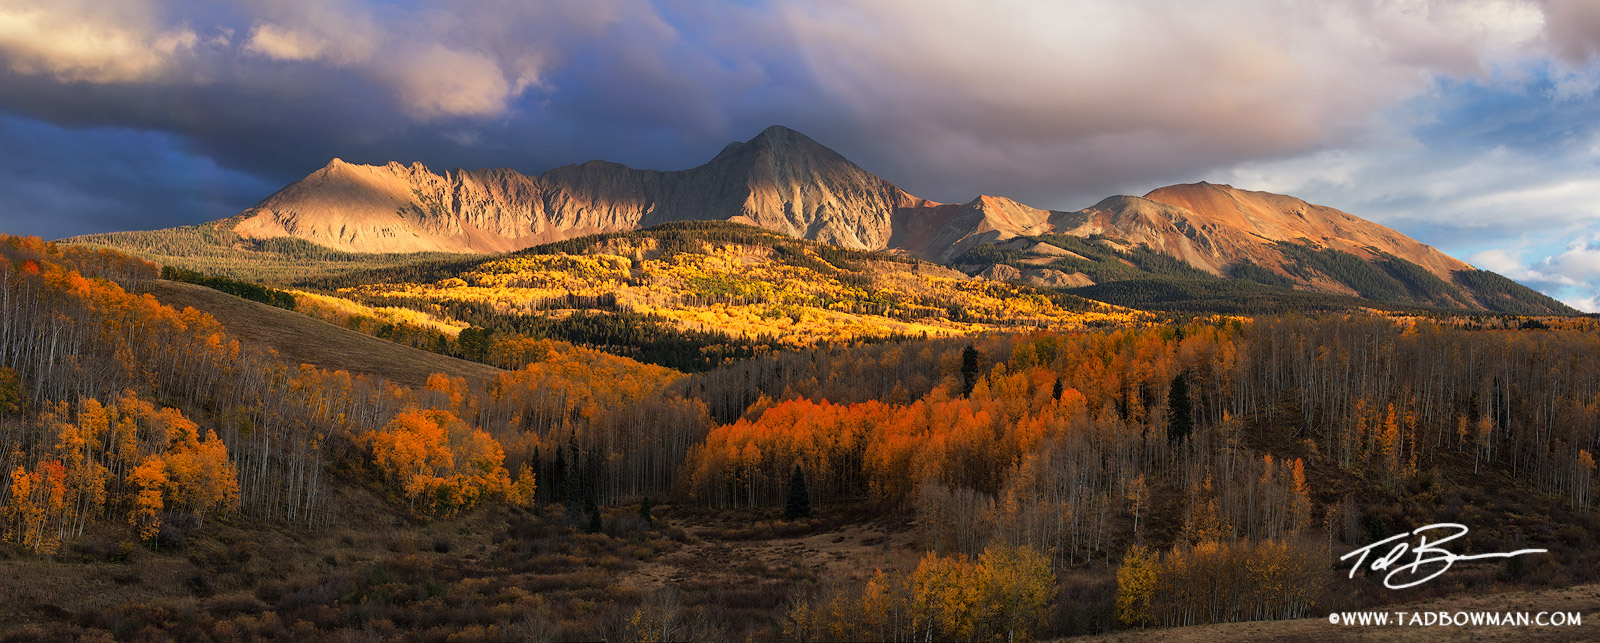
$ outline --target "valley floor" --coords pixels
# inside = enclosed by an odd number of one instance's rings
[[[420,524],[397,513],[362,489],[342,492],[340,527],[289,530],[268,525],[210,522],[184,540],[153,550],[110,524],[51,557],[14,556],[0,565],[0,641],[228,638],[232,635],[344,640],[357,633],[371,639],[446,640],[632,640],[640,614],[670,613],[685,640],[771,640],[781,637],[780,619],[791,596],[813,584],[866,579],[876,570],[914,567],[922,552],[910,520],[877,517],[847,506],[820,518],[795,522],[755,520],[743,512],[718,512],[689,507],[657,506],[653,524],[646,525],[633,506],[606,512],[605,530],[586,534],[554,504],[535,513],[496,505],[453,518]]]

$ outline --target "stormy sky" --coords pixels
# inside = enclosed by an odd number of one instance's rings
[[[1128,0],[955,2],[942,0],[792,1],[587,0],[570,2],[357,0],[0,0],[0,231],[54,238],[88,232],[173,226],[227,217],[336,157],[355,162],[420,161],[434,169],[508,167],[531,173],[596,158],[656,169],[687,169],[774,123],[794,127],[919,196],[948,201],[1000,193],[1046,209],[1079,209],[1115,193],[1141,194],[1161,185],[1205,180],[1292,194],[1372,219],[1593,312],[1600,305],[1600,0]]]

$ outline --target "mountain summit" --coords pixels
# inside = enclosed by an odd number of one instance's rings
[[[249,241],[289,237],[348,252],[383,253],[428,251],[500,253],[592,233],[627,231],[676,221],[717,220],[741,223],[853,249],[890,251],[955,265],[983,278],[1023,280],[1054,287],[1085,287],[1140,279],[1154,273],[1137,262],[1137,253],[1174,259],[1192,276],[1239,278],[1286,288],[1442,307],[1516,311],[1570,312],[1569,308],[1499,276],[1482,271],[1394,230],[1340,211],[1287,196],[1204,182],[1158,188],[1141,197],[1116,195],[1077,212],[1038,209],[1001,196],[981,195],[965,203],[941,203],[914,196],[800,132],[774,125],[747,141],[731,143],[704,165],[681,171],[642,170],[600,160],[564,166],[534,176],[507,169],[433,171],[420,164],[354,165],[337,159],[217,226]]]
[[[688,170],[668,172],[641,170],[601,161],[559,167],[534,177],[507,169],[455,170],[439,175],[419,165],[354,166],[337,159],[228,221],[236,233],[247,238],[296,237],[335,249],[359,252],[451,251],[502,252],[589,233],[628,230],[678,220],[727,220],[751,224],[792,235],[857,249],[886,249],[893,215],[900,208],[919,207],[926,203],[854,164],[832,150],[791,129],[774,125],[747,142],[731,144],[708,163]]]

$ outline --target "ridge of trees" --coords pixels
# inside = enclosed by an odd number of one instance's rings
[[[62,241],[63,245],[77,245],[93,249],[115,251],[155,263],[249,282],[288,285],[307,278],[368,270],[375,267],[404,265],[460,259],[471,256],[451,253],[357,253],[340,251],[293,237],[258,239],[245,238],[232,231],[229,222],[221,221],[158,230],[100,233],[73,237]]]
[[[1558,314],[1573,314],[1577,312],[1565,303],[1533,290],[1494,272],[1483,270],[1458,270],[1453,275],[1454,281],[1471,292],[1478,301],[1493,312],[1527,315]]]
[[[297,303],[294,296],[289,293],[255,284],[225,277],[209,275],[172,266],[163,266],[160,273],[162,279],[199,285],[242,298],[294,311]]]

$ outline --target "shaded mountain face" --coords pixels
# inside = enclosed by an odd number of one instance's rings
[[[246,239],[292,237],[347,252],[505,252],[593,233],[627,231],[683,220],[719,220],[753,225],[790,235],[859,250],[883,250],[964,266],[970,274],[997,280],[1017,279],[1051,287],[1080,287],[1146,277],[1128,252],[1171,258],[1192,275],[1245,279],[1298,290],[1443,307],[1515,311],[1570,312],[1569,308],[1469,265],[1384,226],[1292,197],[1205,183],[1168,186],[1139,197],[1115,195],[1079,212],[1042,210],[998,196],[981,196],[966,203],[939,203],[911,195],[798,132],[775,125],[749,141],[731,144],[709,162],[689,170],[661,172],[596,161],[557,168],[534,177],[506,169],[431,171],[419,164],[355,165],[336,160],[220,225]],[[1053,236],[1089,240],[1081,253],[1033,252]],[[1088,256],[1102,250],[1109,251],[1098,270]],[[1133,273],[1120,270],[1112,262],[1136,267]]]

